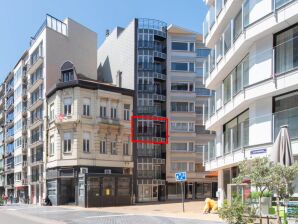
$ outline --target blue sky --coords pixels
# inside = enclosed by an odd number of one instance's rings
[[[30,36],[33,36],[40,26],[45,18],[45,14],[48,13],[59,19],[63,20],[65,17],[69,17],[86,26],[94,31],[98,33],[98,46],[103,41],[106,28],[111,30],[116,26],[126,26],[132,18],[151,18],[163,20],[169,24],[174,24],[202,33],[202,22],[207,9],[202,0],[83,0],[4,0],[0,0],[0,28],[1,32],[0,37],[0,82],[2,82],[8,73],[13,67],[23,52],[28,48]]]

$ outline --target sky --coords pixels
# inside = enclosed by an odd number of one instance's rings
[[[202,0],[0,0],[0,83],[4,80],[7,75],[13,68],[22,54],[29,46],[30,37],[34,35],[45,19],[47,13],[61,20],[67,17],[71,18],[94,31],[98,34],[98,47],[103,42],[106,29],[112,30],[117,26],[127,26],[133,18],[149,18],[158,19],[170,24],[174,24],[197,32],[202,33],[202,25],[203,19],[207,11],[207,8]]]

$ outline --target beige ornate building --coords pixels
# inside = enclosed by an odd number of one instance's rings
[[[94,179],[86,181],[91,185],[89,191],[85,191],[84,184],[79,184],[79,180],[82,180],[90,174],[103,174],[102,176],[96,175],[99,182],[104,187],[94,186],[94,190],[99,192],[94,194],[100,199],[95,201],[99,203],[101,199],[111,201],[119,205],[117,196],[122,195],[126,191],[128,203],[130,203],[131,189],[131,178],[133,166],[132,147],[130,140],[130,124],[129,119],[132,114],[133,102],[133,91],[100,83],[96,81],[79,74],[75,74],[75,70],[73,66],[70,62],[66,62],[62,67],[62,80],[65,80],[63,76],[67,73],[70,74],[71,79],[63,82],[57,83],[56,87],[47,95],[48,112],[48,128],[47,175],[47,187],[49,196],[55,204],[62,204],[75,202],[84,206],[91,206],[90,201],[95,199],[92,195],[92,185],[97,183]],[[119,177],[122,183],[125,177],[128,184],[126,189],[119,189]],[[79,185],[79,190],[75,189]],[[88,205],[83,202],[88,201]]]

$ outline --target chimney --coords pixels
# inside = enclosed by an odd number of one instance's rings
[[[110,31],[111,30],[107,29],[106,30],[105,36],[108,37],[110,35]]]

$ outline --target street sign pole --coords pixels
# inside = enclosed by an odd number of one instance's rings
[[[184,204],[184,183],[182,180],[180,183],[181,185],[181,189],[182,201],[183,213],[185,211]]]
[[[184,202],[185,192],[184,194],[185,188],[185,184],[184,184],[187,179],[187,175],[186,172],[179,172],[175,174],[175,178],[177,182],[180,182],[181,188],[181,193],[182,201],[183,213],[185,210],[184,206]]]

